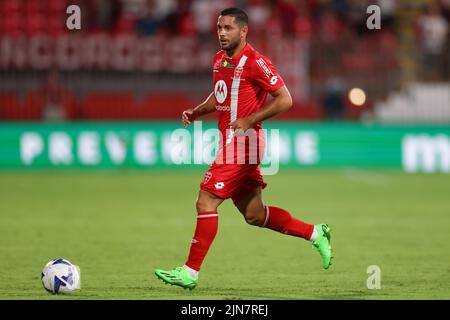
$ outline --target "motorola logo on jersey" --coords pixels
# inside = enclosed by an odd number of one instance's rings
[[[228,91],[227,88],[225,81],[221,80],[220,80],[216,82],[215,87],[215,91],[214,89],[216,99],[218,103],[223,103],[226,99]]]

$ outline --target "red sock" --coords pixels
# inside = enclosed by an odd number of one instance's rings
[[[217,212],[203,212],[198,214],[197,219],[197,223],[194,236],[192,240],[188,259],[185,264],[187,266],[199,272],[202,263],[207,253],[209,248],[213,241],[217,233],[218,225],[218,216]]]
[[[315,225],[306,223],[298,219],[293,216],[288,212],[283,209],[276,207],[270,206],[266,206],[264,224],[260,227],[266,227],[273,230],[286,234],[294,236],[303,238],[307,240],[311,238],[313,231]]]

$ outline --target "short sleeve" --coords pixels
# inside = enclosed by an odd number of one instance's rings
[[[259,87],[268,92],[272,92],[284,86],[285,84],[283,80],[278,73],[270,60],[266,57],[260,56],[255,61],[252,69],[253,82]]]

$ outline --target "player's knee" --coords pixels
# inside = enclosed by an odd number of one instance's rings
[[[257,226],[261,226],[263,224],[264,216],[256,212],[246,212],[244,216],[247,223],[251,225]]]
[[[208,210],[209,206],[208,207],[208,202],[203,199],[198,198],[196,202],[196,208],[197,212],[206,212],[211,210]]]
[[[197,200],[196,203],[196,208],[197,212],[206,212],[217,211],[217,204],[209,198],[200,196]]]
[[[201,190],[200,191],[198,195],[197,200],[195,203],[195,207],[197,208],[197,212],[217,212],[217,209],[223,201],[223,199],[216,196],[208,192]]]

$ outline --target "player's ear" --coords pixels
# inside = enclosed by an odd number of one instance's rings
[[[241,29],[241,36],[242,38],[246,38],[246,37],[248,33],[248,25],[244,25]]]

